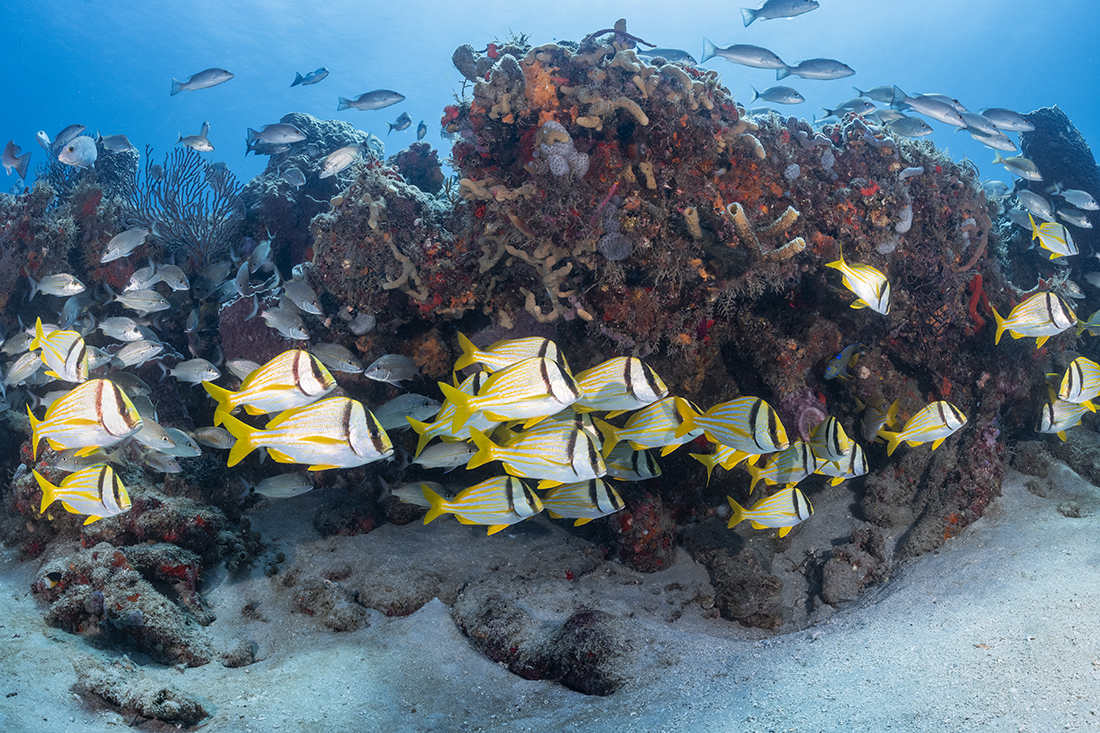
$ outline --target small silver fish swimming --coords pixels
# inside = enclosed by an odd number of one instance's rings
[[[180,362],[170,370],[162,366],[165,375],[196,385],[204,381],[214,381],[220,378],[221,374],[219,370],[207,360],[200,358],[195,358]]]
[[[322,315],[319,299],[317,293],[304,281],[291,279],[283,284],[283,289],[288,298],[299,308],[303,311],[315,315]]]
[[[139,366],[152,359],[164,351],[163,343],[143,339],[127,343],[115,352],[113,362],[118,368],[123,369],[133,366]]]
[[[233,74],[225,69],[215,68],[210,68],[194,74],[184,82],[172,78],[170,97],[182,92],[186,92],[210,88],[228,81],[234,78]]]
[[[296,72],[295,79],[290,86],[292,87],[300,85],[310,85],[318,83],[329,75],[329,69],[322,67],[314,71],[308,73],[304,76]]]
[[[321,168],[321,173],[317,176],[322,179],[334,176],[351,165],[361,150],[361,146],[356,145],[338,149],[328,155],[322,163]]]
[[[381,109],[398,103],[404,100],[405,96],[390,90],[381,89],[364,93],[353,99],[339,97],[338,111],[351,108],[365,111]]]
[[[101,263],[107,263],[129,255],[132,251],[145,242],[151,230],[146,228],[133,228],[115,235],[109,242],[101,259]]]
[[[66,273],[60,273],[45,276],[40,281],[36,281],[31,277],[27,276],[31,291],[28,301],[32,300],[38,292],[59,297],[67,297],[84,292],[86,288],[82,282],[73,275]]]
[[[81,135],[75,138],[59,150],[58,160],[64,164],[79,168],[92,168],[97,158],[98,152],[95,144],[91,137]]]
[[[405,393],[384,404],[373,411],[381,426],[389,432],[407,429],[411,426],[408,418],[423,422],[429,419],[438,413],[441,407],[441,403],[428,397],[413,393]]]
[[[128,139],[126,135],[122,134],[107,136],[102,136],[98,139],[104,146],[105,149],[114,153],[124,152],[135,148]]]
[[[177,144],[182,145],[198,152],[213,152],[215,149],[211,142],[206,138],[200,135],[195,135],[183,136],[180,132]]]
[[[386,382],[400,387],[398,383],[412,378],[419,374],[419,368],[410,357],[397,354],[387,354],[377,359],[364,370],[364,376],[375,381]]]
[[[409,128],[413,122],[407,112],[403,112],[394,123],[388,123],[388,128],[387,135],[394,130],[403,131]]]
[[[262,480],[252,489],[253,493],[272,498],[289,498],[306,493],[314,488],[313,480],[310,475],[299,472],[295,472],[266,478]]]
[[[311,345],[310,351],[326,366],[335,371],[356,374],[363,372],[363,367],[361,363],[347,348],[337,344],[325,343]]]
[[[305,176],[299,168],[294,167],[282,172],[280,177],[295,188],[300,188],[305,182]]]
[[[766,0],[759,9],[741,8],[741,12],[745,28],[758,19],[764,20],[782,18],[792,18],[819,8],[819,3],[815,0]]]
[[[277,331],[286,338],[292,340],[308,340],[310,337],[300,316],[297,314],[282,308],[274,308],[263,312],[261,316],[268,326]]]

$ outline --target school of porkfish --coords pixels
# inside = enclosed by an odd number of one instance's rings
[[[711,453],[693,455],[711,473],[717,464],[728,470],[742,463],[751,477],[750,491],[760,482],[784,487],[746,509],[730,496],[730,528],[747,519],[755,529],[775,528],[782,537],[814,511],[796,484],[813,473],[831,477],[833,484],[867,473],[866,457],[834,416],[810,427],[808,441],[791,440],[774,409],[759,397],[745,396],[703,409],[669,391],[662,379],[637,357],[616,357],[574,376],[556,344],[542,337],[505,340],[481,350],[460,333],[455,373],[478,364],[481,370],[451,384],[439,382],[445,403],[407,393],[379,408],[381,419],[358,400],[328,396],[337,384],[326,365],[396,384],[408,375],[406,356],[386,355],[365,370],[348,351],[330,343],[288,350],[262,365],[240,361],[228,365],[242,381],[237,392],[213,384],[222,373],[203,358],[181,361],[163,375],[203,386],[216,403],[211,426],[189,433],[157,424],[147,384],[118,369],[99,379],[90,374],[106,364],[123,369],[158,357],[163,349],[136,320],[115,316],[97,324],[103,333],[124,343],[110,356],[86,345],[80,332],[41,322],[5,341],[2,352],[18,357],[6,372],[3,388],[46,379],[78,386],[33,399],[27,406],[35,461],[42,438],[59,454],[49,464],[68,473],[58,486],[33,471],[42,492],[42,514],[58,499],[68,512],[87,516],[88,523],[129,510],[132,501],[111,463],[120,464],[122,451],[102,452],[118,444],[139,444],[143,463],[156,472],[179,471],[177,460],[201,455],[200,444],[229,451],[228,468],[260,449],[277,462],[309,465],[310,471],[356,467],[394,455],[388,431],[411,426],[419,436],[415,462],[427,468],[474,468],[499,460],[504,473],[449,496],[434,482],[418,482],[391,489],[401,500],[426,506],[425,524],[448,512],[464,523],[488,525],[489,535],[543,511],[582,524],[623,509],[623,498],[605,478],[639,481],[661,475],[651,448],[665,455],[702,435],[715,446]],[[860,434],[867,442],[884,439],[890,456],[901,443],[938,445],[966,424],[966,415],[945,400],[926,405],[896,431],[898,405],[879,396],[865,406]],[[997,344],[1006,331],[1016,338],[1035,337],[1037,349],[1052,336],[1076,326],[1078,333],[1100,334],[1100,311],[1080,322],[1066,301],[1054,293],[1036,292],[1003,317],[995,310]],[[1100,365],[1081,356],[1052,384],[1036,430],[1064,437],[1100,395]],[[869,265],[847,261],[842,254],[826,266],[839,271],[844,286],[856,296],[850,307],[890,313],[890,284],[882,272]],[[189,287],[178,267],[150,264],[116,300],[142,314],[152,310],[140,294],[151,293],[149,281]],[[1051,259],[1078,254],[1069,231],[1062,224],[1030,220],[1033,238]],[[269,497],[289,497],[312,489],[312,482],[298,473],[266,479],[253,490]],[[71,274],[57,274],[31,284],[31,295],[72,296],[84,288]],[[826,366],[825,379],[846,378],[862,347],[859,343],[846,347]],[[280,283],[285,296],[307,309],[317,298],[303,281]],[[122,233],[106,247],[105,262],[144,236]],[[296,339],[293,326],[271,316],[283,307],[262,314],[269,325]],[[251,262],[244,262],[233,286],[250,292]],[[250,417],[272,416],[262,429],[252,426],[232,414],[241,410]],[[40,421],[33,412],[40,405],[48,408]]]

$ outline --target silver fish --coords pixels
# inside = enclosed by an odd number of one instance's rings
[[[792,18],[819,8],[819,3],[815,0],[766,0],[759,9],[740,8],[745,28],[758,19],[762,20],[782,18]]]
[[[364,376],[376,381],[386,382],[398,386],[398,382],[408,380],[419,374],[419,368],[410,357],[397,354],[387,354],[374,361],[364,372]]]
[[[1025,189],[1016,192],[1016,196],[1019,203],[1032,214],[1049,222],[1055,221],[1054,210],[1050,202],[1043,197],[1031,191]]]
[[[104,253],[101,258],[101,263],[107,263],[129,255],[132,251],[143,244],[150,233],[150,229],[144,228],[133,228],[115,235],[108,244]]]
[[[222,449],[226,450],[232,447],[236,440],[224,427],[206,426],[197,429],[191,432],[190,436],[201,445],[217,449]]]
[[[351,165],[361,150],[361,146],[350,146],[341,148],[328,155],[322,163],[322,170],[318,177],[322,179],[334,176]]]
[[[65,128],[56,135],[52,144],[53,149],[58,149],[64,146],[86,130],[86,126],[77,124],[72,124]]]
[[[418,123],[417,129],[417,140],[419,141],[423,139],[426,135],[427,131],[427,127],[423,120]]]
[[[50,149],[52,143],[48,135],[44,130],[40,130],[35,134],[36,140],[41,147],[46,150]]]
[[[876,108],[873,102],[860,98],[853,98],[842,103],[833,109],[822,108],[825,113],[824,117],[834,116],[841,117],[846,114],[850,113],[860,115],[868,114]]]
[[[635,51],[638,56],[646,58],[655,58],[659,57],[671,62],[694,66],[698,63],[691,54],[680,49],[666,48],[655,48],[643,50],[637,47]]]
[[[179,473],[183,471],[177,460],[172,456],[156,450],[149,450],[144,453],[143,458],[146,465],[155,472],[160,473]]]
[[[306,340],[310,338],[301,317],[294,313],[281,308],[274,308],[263,312],[261,316],[268,325],[286,338],[293,340]]]
[[[423,449],[412,462],[427,468],[441,468],[448,472],[460,466],[466,465],[474,454],[478,452],[478,448],[471,443],[465,442],[441,442]]]
[[[256,142],[279,145],[296,143],[305,139],[306,135],[295,126],[285,123],[275,123],[266,125],[259,131],[247,127],[247,143],[251,145]]]
[[[998,130],[994,135],[986,135],[980,134],[972,130],[967,130],[974,140],[992,149],[1007,152],[1016,152],[1018,147],[1003,133]]]
[[[226,70],[218,68],[210,68],[194,74],[184,82],[180,82],[174,78],[172,80],[170,97],[182,92],[186,92],[210,88],[228,81],[235,77],[232,73]]]
[[[787,66],[776,54],[767,49],[753,45],[735,44],[723,49],[718,48],[708,39],[704,38],[704,51],[699,63],[704,63],[711,58],[720,57],[732,63],[758,68],[783,70]]]
[[[413,393],[402,394],[373,411],[376,418],[386,431],[402,430],[410,427],[409,417],[422,422],[426,421],[438,413],[441,407],[441,403],[428,397]]]
[[[959,113],[952,104],[930,96],[924,95],[909,96],[899,88],[895,87],[894,106],[906,106],[919,113],[950,125],[958,127],[965,127],[966,125]]]
[[[221,375],[219,370],[207,360],[200,358],[194,358],[189,360],[178,363],[175,367],[168,369],[162,366],[165,375],[174,377],[178,380],[188,382],[192,384],[198,384],[204,381],[216,381]]]
[[[182,136],[180,133],[177,144],[181,144],[198,152],[213,152],[215,148],[209,140],[203,136],[197,135]]]
[[[191,289],[185,272],[179,267],[175,265],[162,265],[156,266],[156,281],[162,282],[169,286],[173,291],[179,292]]]
[[[381,109],[399,103],[404,100],[405,96],[390,90],[381,89],[364,93],[353,99],[339,97],[338,111],[352,108],[365,111]]]
[[[120,368],[124,368],[141,365],[163,352],[164,344],[143,339],[127,343],[114,353],[113,363]]]
[[[176,446],[174,440],[167,430],[147,414],[141,415],[142,423],[140,428],[133,436],[134,440],[144,446],[167,453]]]
[[[60,149],[58,160],[67,165],[80,168],[92,168],[97,158],[97,148],[91,137],[81,135],[75,138]]]
[[[315,487],[309,475],[298,472],[265,478],[254,487],[253,492],[270,498],[288,498],[308,492]]]
[[[356,374],[363,372],[363,365],[348,349],[338,344],[326,343],[312,345],[310,350],[324,365],[335,371]]]
[[[1071,189],[1067,190],[1058,190],[1053,194],[1062,198],[1068,203],[1081,210],[1090,211],[1100,210],[1100,206],[1093,196],[1087,192],[1080,190]]]
[[[2,164],[5,169],[6,173],[10,175],[14,169],[21,180],[25,180],[29,166],[31,155],[30,151],[21,155],[21,148],[13,143],[15,142],[10,139],[3,151],[2,158]]]
[[[997,128],[1003,131],[1027,132],[1035,130],[1034,125],[1027,120],[1024,116],[1014,111],[1002,108],[988,108],[981,110],[981,114],[991,121]]]
[[[38,292],[59,297],[67,297],[84,292],[86,286],[78,279],[69,273],[57,273],[59,274],[48,275],[37,281],[30,277],[28,279],[31,291],[28,301],[32,300]]]
[[[21,356],[8,370],[4,377],[3,384],[4,388],[11,387],[23,383],[37,373],[44,364],[41,358],[37,352],[28,351]]]
[[[1006,196],[1009,191],[1009,187],[1005,182],[991,179],[987,180],[982,183],[982,190],[986,193],[987,197],[993,197],[1000,198]]]
[[[863,97],[886,104],[894,103],[895,87],[889,85],[876,87],[866,90],[862,90],[856,87],[852,88],[857,92],[858,96]]]
[[[906,117],[904,116],[886,123],[886,127],[892,134],[909,138],[922,137],[930,134],[934,131],[928,124],[916,117]]]
[[[226,362],[226,367],[234,376],[243,381],[253,372],[260,368],[260,364],[251,360],[243,359],[232,359]]]
[[[122,134],[107,136],[100,136],[99,141],[103,143],[104,148],[110,152],[116,153],[128,151],[134,148],[128,139],[126,135]]]
[[[784,86],[774,86],[766,89],[762,92],[752,87],[754,95],[750,101],[750,105],[758,99],[768,102],[779,104],[797,104],[805,102],[805,98],[796,90],[790,87]]]
[[[984,136],[998,138],[1004,134],[987,118],[981,114],[962,110],[959,114],[965,124],[966,129]]]
[[[403,112],[394,123],[388,123],[388,128],[387,135],[394,130],[403,131],[409,128],[413,122],[407,112]]]
[[[1056,212],[1058,217],[1071,224],[1079,228],[1093,228],[1093,224],[1089,220],[1086,213],[1077,209],[1076,208],[1059,208]]]
[[[296,72],[295,79],[290,86],[292,87],[300,85],[310,85],[318,83],[328,76],[330,72],[327,68],[322,67],[314,71],[308,73],[304,76]]]
[[[0,348],[0,354],[12,356],[28,351],[30,343],[34,338],[33,334],[25,331],[20,331],[4,341],[2,348]]]
[[[317,294],[306,282],[299,280],[291,280],[284,283],[283,288],[286,295],[298,308],[305,312],[315,315],[322,315],[322,312]]]
[[[201,450],[197,443],[186,433],[178,429],[169,427],[164,429],[172,439],[174,446],[169,450],[163,452],[178,458],[184,458],[197,457],[201,456]]]
[[[169,309],[170,305],[166,299],[154,290],[145,289],[125,292],[115,296],[115,300],[125,307],[144,315]]]
[[[993,161],[994,165],[999,164],[1003,165],[1008,171],[1021,178],[1033,181],[1042,181],[1043,179],[1037,167],[1031,160],[1020,156],[1005,159],[997,152]]]
[[[299,168],[294,167],[285,171],[281,174],[280,178],[296,188],[298,188],[305,183],[305,176]]]
[[[786,66],[777,69],[777,81],[792,75],[807,79],[828,80],[842,78],[853,75],[856,73],[851,67],[839,61],[832,59],[816,58],[802,61],[795,66]]]
[[[142,334],[137,323],[132,319],[128,317],[111,317],[100,321],[97,328],[110,338],[126,342],[130,342],[139,340],[143,338]]]

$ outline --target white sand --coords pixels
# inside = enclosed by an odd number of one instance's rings
[[[219,616],[209,631],[222,642],[244,635],[258,642],[260,662],[237,670],[216,663],[182,671],[146,663],[145,675],[207,699],[216,713],[205,728],[218,731],[534,731],[565,730],[666,731],[1015,731],[1100,730],[1100,491],[1057,464],[1053,491],[1044,499],[1026,491],[1023,476],[1011,473],[991,512],[938,552],[911,562],[888,583],[816,627],[764,641],[752,641],[736,624],[705,618],[700,606],[682,600],[704,585],[706,574],[683,553],[670,571],[646,577],[610,563],[576,581],[523,590],[532,613],[550,619],[569,612],[574,597],[617,614],[634,610],[638,641],[631,683],[608,698],[587,697],[550,682],[522,680],[481,656],[455,628],[446,605],[434,600],[409,617],[391,619],[371,610],[371,626],[352,633],[331,633],[306,616],[289,613],[287,591],[257,568],[238,576],[207,579],[206,596]],[[38,564],[18,562],[16,550],[5,549],[0,557],[0,731],[116,731],[131,719],[73,695],[74,664],[111,664],[121,653],[94,649],[84,639],[44,626],[42,608],[29,592]],[[583,541],[549,525],[489,539],[446,518],[430,526],[388,526],[356,538],[319,538],[303,518],[306,496],[267,506],[253,514],[254,528],[288,556],[285,568],[333,567],[333,562],[353,565],[345,585],[395,556],[427,548],[448,568],[501,563],[504,572],[551,568],[586,550]],[[268,621],[243,620],[240,608],[252,600]],[[1084,518],[1066,518],[1057,508],[1075,501]],[[168,730],[174,728],[151,720],[141,730]]]

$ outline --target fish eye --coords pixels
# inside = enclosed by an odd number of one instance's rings
[[[68,152],[74,152],[75,148],[76,147],[71,145],[67,147]]]

